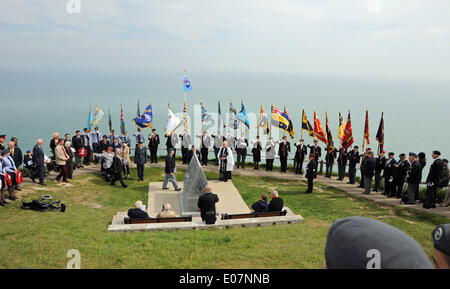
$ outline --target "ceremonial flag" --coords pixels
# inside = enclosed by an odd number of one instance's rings
[[[165,130],[166,134],[166,135],[171,136],[172,134],[177,128],[181,123],[181,119],[176,116],[168,106],[168,117]]]
[[[263,132],[265,135],[269,134],[269,126],[267,116],[263,109],[263,106],[261,105],[259,120],[258,125],[259,128],[262,128]]]
[[[184,101],[183,116],[183,120],[184,132],[187,133],[188,129],[188,119],[187,110],[186,101]]]
[[[343,136],[342,146],[345,148],[343,149],[348,149],[353,143],[354,141],[352,133],[352,129],[351,120],[350,111],[349,111],[347,120],[344,132],[344,138]]]
[[[123,110],[123,106],[121,103],[121,120],[120,118],[121,124],[121,132],[123,136],[125,133],[125,122]]]
[[[366,109],[366,115],[365,119],[364,134],[363,143],[362,147],[364,151],[365,144],[366,142],[368,146],[370,144],[369,131],[369,122],[368,109]]]
[[[378,130],[376,137],[376,139],[379,143],[379,153],[381,153],[383,151],[384,147],[384,113],[382,113],[380,122]]]
[[[339,113],[339,122],[338,137],[341,141],[341,143],[343,142],[345,126],[345,123],[342,116],[340,112]]]
[[[109,106],[108,121],[109,129],[110,133],[112,130],[112,124],[111,111]]]
[[[207,110],[203,105],[204,104],[200,103],[201,104],[202,114],[202,122],[206,122],[211,120],[211,114],[209,114]]]
[[[140,117],[141,116],[140,112],[140,108],[139,101],[138,99],[137,110],[137,117]]]
[[[289,124],[287,132],[289,133],[291,139],[294,139],[294,129],[293,124],[286,109],[286,107],[284,107],[284,112],[285,114],[288,118]]]
[[[327,140],[324,132],[320,122],[318,118],[317,117],[315,109],[314,112],[314,131],[315,137],[316,137],[321,141],[326,144],[327,144]]]
[[[94,118],[92,122],[92,123],[94,126],[98,126],[100,121],[104,116],[105,114],[102,110],[102,109],[97,106],[99,105],[96,105],[96,109]]]
[[[133,119],[133,120],[137,126],[138,127],[142,129],[152,127],[153,116],[152,111],[152,104],[150,103],[145,110],[142,116],[137,117]]]
[[[304,129],[305,130],[306,130],[309,136],[314,137],[314,131],[312,126],[308,120],[306,115],[303,109],[302,112],[302,134]]]
[[[281,111],[276,107],[272,105],[271,110],[271,124],[280,128],[285,132],[288,132],[289,126],[289,118],[285,113]]]
[[[218,127],[217,134],[219,134],[223,135],[223,119],[221,111],[220,101],[218,101],[218,117],[217,121]]]
[[[232,126],[235,131],[238,127],[238,123],[236,118],[237,112],[233,105],[231,101],[230,102],[230,106],[229,123],[229,127],[231,127]]]
[[[89,111],[88,120],[86,128],[90,131],[91,129],[93,118],[92,112],[91,109],[91,104],[89,107]]]
[[[243,103],[241,101],[241,110],[236,116],[237,120],[241,121],[248,129],[250,125],[249,120],[246,109]]]
[[[188,92],[188,91],[192,90],[191,84],[189,80],[188,80],[186,76],[183,76],[182,78],[184,90],[184,92]]]
[[[330,152],[334,151],[335,149],[333,141],[332,134],[330,129],[328,117],[326,112],[326,127],[327,145],[327,151]]]

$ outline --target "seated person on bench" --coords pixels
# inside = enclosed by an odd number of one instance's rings
[[[219,199],[217,195],[213,193],[212,192],[212,186],[208,184],[205,189],[205,193],[200,196],[198,200],[198,207],[200,210],[201,217],[204,222],[205,220],[205,216],[207,212],[213,212],[215,216],[216,210],[215,203],[219,201]]]
[[[282,198],[279,198],[277,190],[276,192],[274,189],[271,193],[272,200],[270,202],[268,206],[270,212],[282,211],[284,206],[284,202]]]
[[[163,205],[163,211],[159,212],[156,217],[159,218],[173,218],[177,217],[177,216],[175,212],[171,210],[171,205],[168,203],[167,203]]]
[[[259,213],[266,212],[269,210],[268,203],[268,197],[266,193],[262,193],[261,196],[260,200],[256,202],[252,205],[252,209],[254,210],[254,213]]]
[[[138,200],[135,204],[135,208],[132,208],[128,210],[128,217],[131,219],[149,219],[149,217],[146,211],[145,210],[145,205],[144,207],[142,201]]]

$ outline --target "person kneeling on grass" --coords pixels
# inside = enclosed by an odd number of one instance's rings
[[[255,202],[252,206],[252,208],[254,211],[254,213],[258,213],[267,212],[269,209],[268,201],[268,197],[266,193],[262,193],[259,201]]]
[[[146,207],[143,205],[142,201],[138,200],[135,204],[135,208],[130,208],[127,213],[129,218],[134,219],[149,219],[149,217],[146,211],[145,212]]]
[[[326,262],[324,267],[327,269],[432,269],[433,267],[424,251],[416,241],[406,234],[393,226],[369,218],[356,216],[341,219],[336,221],[331,227],[328,233],[325,250],[325,256]]]
[[[171,210],[171,205],[168,203],[167,203],[163,205],[163,210],[157,214],[156,218],[173,218],[177,217],[177,216],[175,212]]]

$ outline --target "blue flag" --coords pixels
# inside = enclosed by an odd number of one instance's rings
[[[151,104],[147,106],[147,107],[142,115],[142,116],[134,118],[133,120],[138,127],[141,128],[147,128],[152,127],[153,116],[152,113],[152,106]]]
[[[237,119],[243,123],[248,129],[250,125],[249,120],[245,106],[241,102],[241,110],[236,116]]]
[[[91,105],[89,108],[89,113],[88,120],[86,128],[89,130],[91,130],[91,129],[93,122],[93,115],[91,109]]]
[[[201,104],[202,112],[202,120],[203,122],[207,122],[207,121],[211,120],[211,116],[207,111],[205,107],[204,108],[203,104]]]
[[[183,76],[182,79],[183,80],[184,92],[186,92],[192,90],[191,84],[189,80],[188,80],[186,76]]]

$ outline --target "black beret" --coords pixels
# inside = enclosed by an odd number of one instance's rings
[[[361,269],[372,268],[371,262],[375,260],[377,253],[379,257],[379,268],[384,269],[431,269],[433,268],[427,256],[417,242],[408,235],[394,227],[376,220],[364,217],[351,217],[337,220],[331,227],[328,233],[325,251],[325,255],[328,269]]]
[[[438,150],[434,151],[433,150],[433,154],[441,156],[439,155],[441,155],[440,151],[436,151]]]
[[[414,152],[410,152],[409,155],[410,156],[416,158],[417,158],[417,154],[413,153]]]
[[[395,155],[395,153],[393,152],[389,152],[388,156],[389,155]]]
[[[401,153],[399,156],[402,158],[406,156],[406,154],[405,153]]]
[[[436,249],[449,256],[450,256],[450,224],[445,224],[437,227],[432,233],[434,244],[435,249]]]
[[[448,159],[444,159],[441,161],[448,163],[449,162]]]

